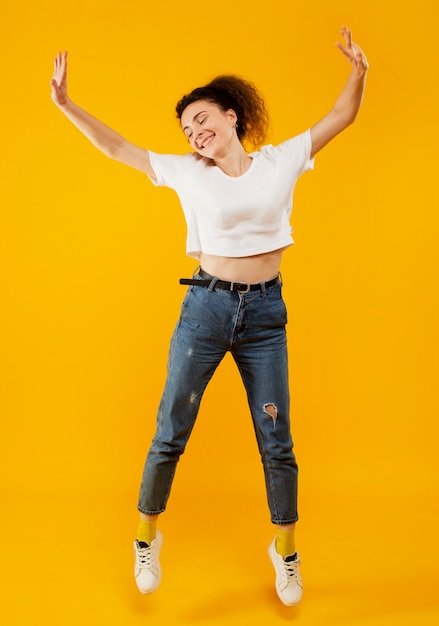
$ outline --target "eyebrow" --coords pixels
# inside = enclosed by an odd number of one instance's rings
[[[197,118],[204,113],[207,113],[207,111],[201,111],[195,115],[192,119],[192,122],[196,121]],[[183,132],[185,132],[189,127],[187,124],[183,129]]]

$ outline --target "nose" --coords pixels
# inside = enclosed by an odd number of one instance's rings
[[[202,138],[204,134],[204,130],[201,128],[197,129],[199,130],[194,130],[192,140],[198,143]]]

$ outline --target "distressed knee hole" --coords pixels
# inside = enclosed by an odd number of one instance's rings
[[[271,417],[274,422],[276,421],[278,413],[277,411],[277,407],[272,403],[266,403],[268,404],[264,404],[263,409],[264,412]]]

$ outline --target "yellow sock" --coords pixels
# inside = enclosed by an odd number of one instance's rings
[[[137,540],[145,542],[150,546],[152,542],[156,536],[156,532],[157,520],[149,520],[147,521],[140,519],[137,534]]]
[[[296,552],[295,543],[295,529],[291,530],[285,530],[278,527],[276,537],[276,549],[277,553],[281,555],[284,560],[288,556],[292,555]]]

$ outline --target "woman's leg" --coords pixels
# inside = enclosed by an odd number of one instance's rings
[[[156,432],[146,459],[140,491],[138,507],[140,516],[137,539],[134,544],[135,556],[135,577],[138,588],[143,594],[151,593],[157,589],[161,579],[161,569],[159,560],[162,538],[156,527],[159,514],[165,510],[178,461],[185,448],[195,422],[202,396],[210,379],[225,353],[226,349],[222,344],[221,336],[209,310],[219,311],[219,307],[214,307],[215,293],[206,298],[207,290],[201,287],[192,287],[187,293],[182,306],[180,319],[172,337],[168,361],[168,371],[167,380],[158,411]]]
[[[279,285],[261,294],[261,299],[249,298],[243,317],[242,329],[237,333],[232,352],[240,371],[246,389],[265,476],[267,495],[272,521],[276,526],[276,537],[269,547],[269,555],[276,571],[276,590],[281,601],[288,606],[296,605],[302,597],[302,584],[299,569],[300,560],[295,547],[294,531],[297,518],[297,468],[290,429],[289,406],[288,363],[285,328],[286,312]]]
[[[197,416],[202,396],[209,381],[227,350],[227,342],[223,342],[221,328],[214,324],[212,319],[218,316],[220,307],[215,306],[215,293],[208,293],[204,287],[191,287],[188,292],[182,306],[181,316],[172,337],[168,362],[168,371],[167,380],[158,411],[156,432],[146,459],[140,491],[138,507],[140,512],[147,516],[156,516],[165,510],[178,461],[186,446]]]
[[[232,352],[241,374],[246,389],[259,449],[264,469],[268,502],[273,523],[290,529],[298,519],[297,506],[297,477],[298,471],[290,429],[290,403],[288,373],[288,362],[285,327],[286,321],[286,309],[282,299],[280,285],[276,285],[258,298],[246,298],[242,329],[237,333]]]

